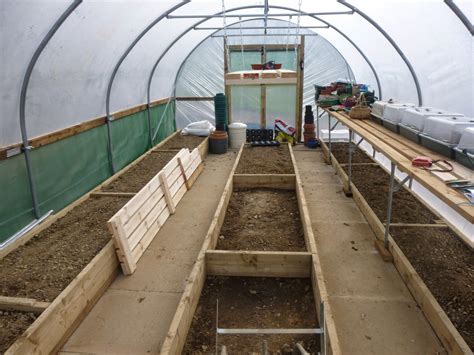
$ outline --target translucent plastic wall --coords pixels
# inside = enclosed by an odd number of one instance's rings
[[[176,96],[213,96],[219,92],[224,92],[224,50],[222,37],[211,37],[198,46],[185,62],[177,79]],[[348,64],[335,47],[322,37],[311,35],[305,38],[304,91],[303,104],[308,105],[314,105],[314,84],[324,85],[336,80],[354,80],[354,74]],[[227,38],[229,44],[239,46],[247,44],[278,44],[289,48],[288,52],[284,51],[279,52],[268,50],[266,58],[283,64],[282,69],[296,70],[296,57],[291,47],[300,42],[299,38],[294,36],[287,36],[288,29],[269,29],[268,33],[282,35],[263,37],[239,37],[240,33],[247,35],[255,31],[245,27],[261,27],[265,24],[262,20],[242,22],[242,30],[239,25],[234,25],[225,32],[229,35],[238,35]],[[232,120],[257,125],[260,119],[260,100],[260,87],[234,87],[232,102],[234,115]],[[294,87],[288,86],[284,88],[271,88],[267,109],[267,121],[270,122],[278,117],[283,118],[290,117],[294,125],[294,109],[296,92]],[[214,121],[213,102],[177,102],[177,124],[180,129],[192,121],[206,119]],[[260,63],[260,52],[244,52],[244,56],[238,49],[229,53],[231,72],[250,68],[251,63]],[[288,27],[288,21],[268,20],[268,27]],[[375,86],[374,78],[369,76],[370,80],[365,82],[371,86]],[[300,29],[301,34],[315,34],[306,29]],[[290,24],[290,32],[295,33],[294,24]],[[216,36],[223,35],[224,31],[217,31]]]

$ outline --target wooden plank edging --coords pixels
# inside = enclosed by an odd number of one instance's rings
[[[36,320],[15,342],[6,352],[5,355],[22,354],[47,354],[57,352],[85,317],[118,274],[118,263],[112,241],[108,243],[76,277],[55,299],[51,304]]]
[[[0,296],[0,310],[12,311],[35,312],[43,312],[50,304],[50,302],[44,302],[29,298],[14,297]]]
[[[151,149],[140,156],[132,162],[98,185],[56,213],[51,215],[42,223],[12,243],[0,250],[0,260],[17,248],[23,245],[36,235],[49,227],[59,219],[65,216],[69,212],[80,204],[86,201],[93,194],[108,193],[105,191],[101,191],[102,187],[107,186],[117,179],[152,153]],[[157,147],[161,146],[174,137],[178,132],[178,131],[171,134],[156,146]]]
[[[418,274],[390,234],[389,235],[389,250],[393,257],[393,262],[398,272],[410,291],[413,297],[422,310],[428,321],[445,348],[451,354],[472,354],[471,350],[456,328],[424,282]],[[385,234],[385,226],[377,216],[355,185],[351,182],[351,190],[353,199],[365,217],[374,234],[378,240],[383,241]],[[345,182],[344,186],[348,186],[348,176],[332,154],[331,159],[333,165],[341,178]],[[433,228],[446,228],[446,226],[439,224],[432,224]]]
[[[233,180],[234,184],[234,188],[268,188],[290,190],[295,190],[296,186],[296,174],[234,174]]]
[[[229,276],[254,277],[274,277],[307,278],[311,277],[312,254],[307,252],[279,252],[259,251],[209,250],[205,252],[206,258],[206,270],[208,275]]]

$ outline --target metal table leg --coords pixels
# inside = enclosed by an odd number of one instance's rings
[[[328,143],[329,149],[329,157],[328,159],[330,164],[331,162],[331,156],[332,152],[331,145],[331,115],[332,114],[328,113],[328,133],[329,145]]]
[[[352,172],[352,160],[353,148],[352,146],[353,132],[350,128],[349,130],[349,134],[348,153],[348,164],[349,162],[348,171],[348,181],[349,179],[348,189],[346,192],[346,194],[350,194],[351,192]]]
[[[384,246],[387,250],[388,246],[388,240],[391,217],[392,209],[393,194],[394,190],[395,172],[396,167],[394,163],[392,161],[391,163],[391,170],[389,188],[388,199],[387,214],[385,226],[384,245]]]

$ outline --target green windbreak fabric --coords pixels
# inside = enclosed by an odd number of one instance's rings
[[[37,190],[41,213],[43,214],[52,209],[54,214],[95,187],[110,176],[107,148],[107,129],[104,125],[31,151],[32,168]],[[6,240],[34,219],[31,196],[28,183],[24,155],[19,155],[0,162],[0,202],[0,243]],[[144,153],[149,147],[147,112],[142,111],[112,122],[112,130],[114,153],[114,160],[117,170],[122,168]],[[154,143],[158,143],[175,131],[174,106],[173,102],[168,105],[164,116],[165,104],[151,108],[153,130],[158,126],[158,120],[164,117]]]

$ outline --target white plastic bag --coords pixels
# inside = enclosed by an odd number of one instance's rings
[[[189,124],[184,128],[182,129],[181,134],[184,135],[208,136],[215,130],[215,126],[207,120],[203,120],[203,121],[194,122]]]

